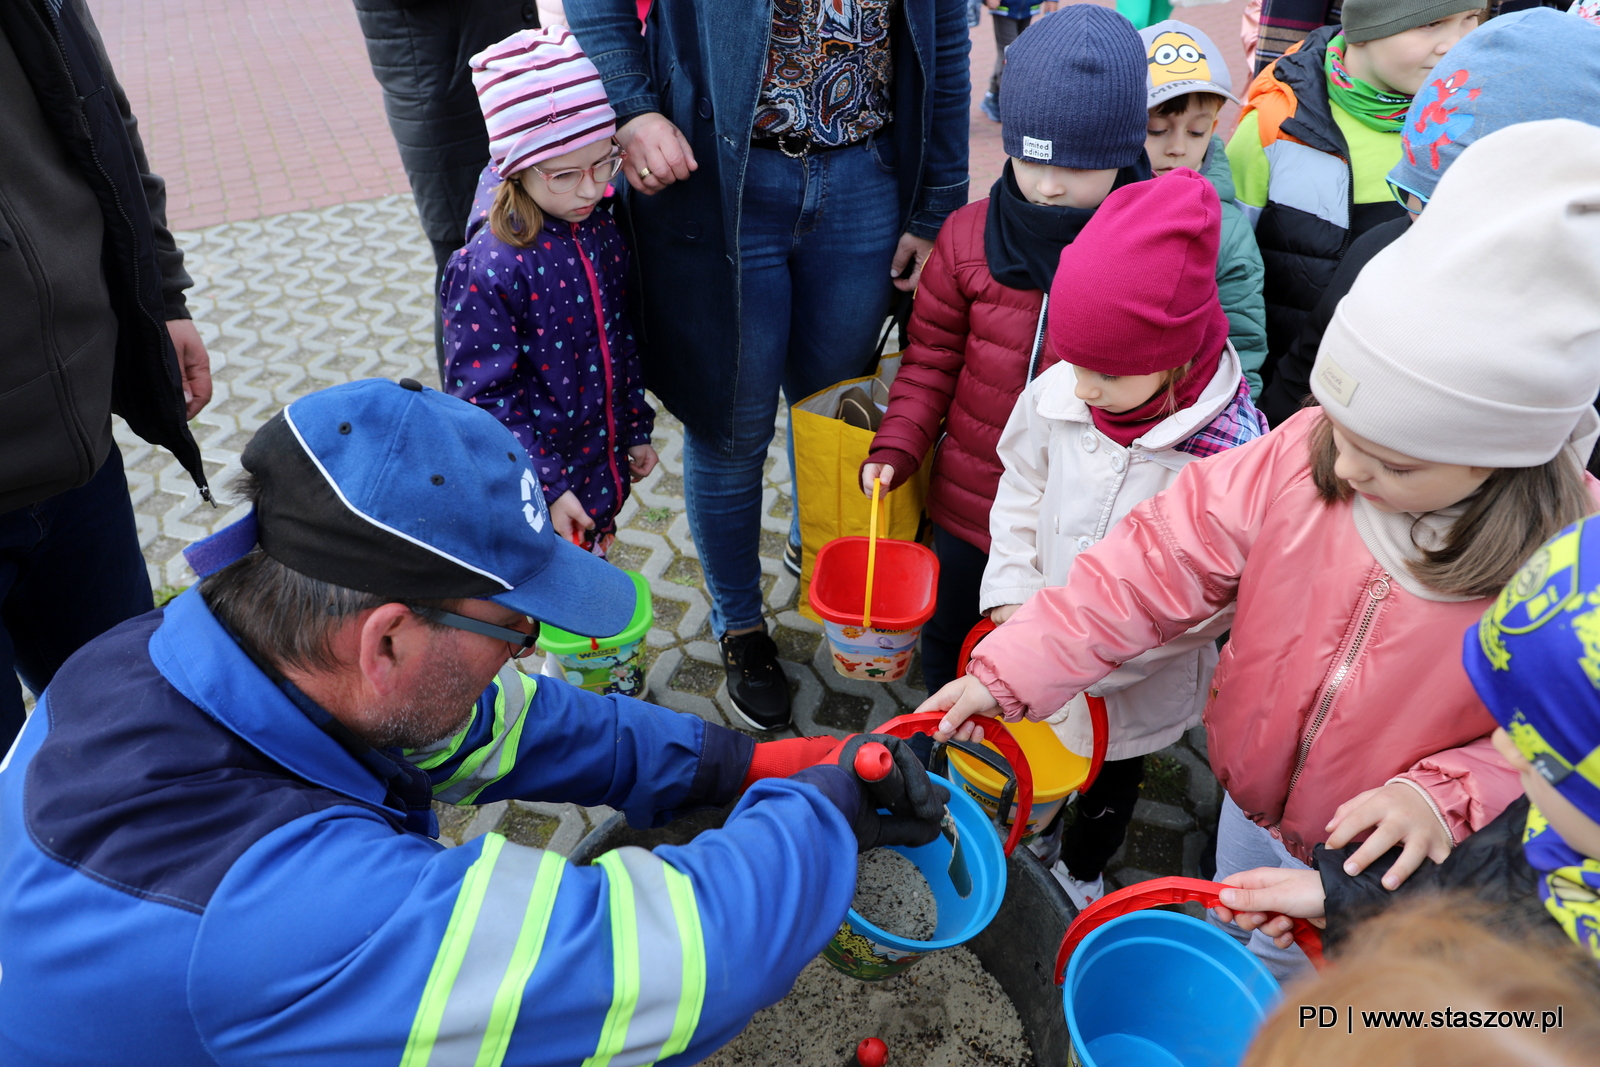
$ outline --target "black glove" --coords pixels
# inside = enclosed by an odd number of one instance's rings
[[[941,822],[949,796],[948,790],[930,780],[923,764],[903,739],[884,734],[861,734],[850,737],[839,749],[837,764],[860,782],[863,788],[863,804],[853,823],[860,851],[890,845],[913,847],[927,844],[939,835]],[[894,760],[888,774],[878,781],[866,781],[856,772],[855,761],[860,748],[870,742],[876,742],[886,747]]]

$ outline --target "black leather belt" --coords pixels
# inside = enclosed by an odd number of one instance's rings
[[[791,158],[802,159],[811,156],[860,146],[872,137],[842,145],[833,145],[825,146],[817,145],[800,135],[780,134],[778,135],[752,135],[749,144],[753,147],[780,151]],[[873,136],[881,135],[884,131],[874,131]]]

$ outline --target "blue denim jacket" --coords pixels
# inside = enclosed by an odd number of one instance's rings
[[[635,0],[567,0],[566,11],[572,30],[601,74],[620,125],[645,112],[661,112],[685,134],[700,167],[694,174],[651,197],[624,192],[625,221],[638,270],[636,322],[645,348],[647,381],[673,412],[708,440],[726,440],[739,350],[738,235],[742,183],[757,100],[765,70],[771,26],[770,0],[655,0],[642,33]],[[966,0],[902,0],[894,24],[893,126],[878,150],[883,163],[895,169],[904,230],[932,240],[947,215],[967,201],[969,78]]]

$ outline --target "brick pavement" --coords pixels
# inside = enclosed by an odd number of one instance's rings
[[[350,0],[276,0],[265,4],[226,0],[89,0],[114,67],[132,103],[154,171],[168,180],[168,218],[174,228],[187,229],[409,192]]]
[[[173,222],[196,281],[190,304],[214,361],[217,397],[193,423],[214,485],[222,488],[238,470],[238,453],[256,428],[295,396],[363,376],[431,377],[431,257],[405,187],[351,9],[343,0],[283,0],[270,12],[229,5],[244,14],[225,18],[220,0],[154,0],[96,4],[101,28],[144,126],[154,164],[170,181]],[[708,617],[709,608],[682,500],[681,432],[664,411],[656,432],[662,467],[639,486],[622,514],[616,561],[647,576],[656,600],[656,624],[647,638],[648,692],[664,705],[733,726]],[[762,556],[768,615],[795,696],[797,726],[805,733],[854,731],[877,725],[921,700],[920,674],[888,686],[842,678],[832,671],[819,628],[795,612],[796,584],[779,563],[789,512],[787,465],[777,442],[769,454]],[[1220,796],[1204,759],[1204,735],[1196,731],[1155,760],[1129,843],[1112,861],[1113,883],[1161,873],[1196,873]],[[142,544],[154,584],[176,589],[194,581],[178,551],[233,518],[237,509],[205,507],[171,457],[131,436],[118,422]],[[460,841],[497,827],[519,841],[566,849],[604,813],[562,805],[501,805],[455,814],[445,826],[447,839]],[[974,30],[973,194],[983,196],[1002,162],[997,128],[975,110],[993,57],[988,17]],[[1237,33],[1209,29],[1224,49],[1237,51]],[[1221,19],[1241,4],[1189,9]]]

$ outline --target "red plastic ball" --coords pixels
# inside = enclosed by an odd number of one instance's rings
[[[856,1051],[856,1059],[862,1067],[883,1067],[888,1061],[888,1050],[884,1041],[874,1037],[865,1039],[858,1044]]]

